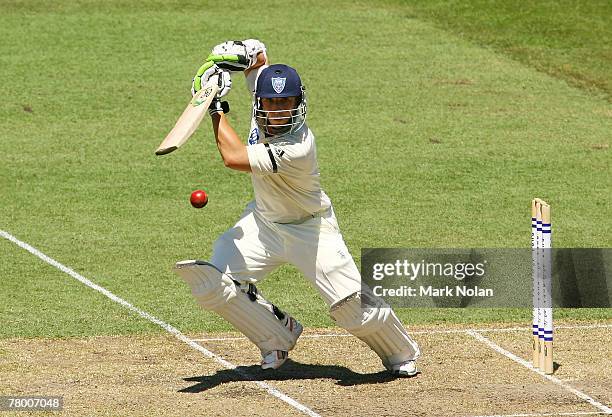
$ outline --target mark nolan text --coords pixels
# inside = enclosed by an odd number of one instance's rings
[[[477,286],[472,287],[460,286],[453,287],[449,286],[442,287],[422,286],[416,287],[402,286],[398,288],[384,288],[381,286],[375,286],[373,289],[374,294],[378,296],[387,297],[450,297],[457,296],[480,297],[493,297],[494,293],[493,289],[489,288],[481,288]]]

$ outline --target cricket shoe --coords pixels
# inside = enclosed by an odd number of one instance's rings
[[[416,365],[416,361],[410,360],[403,363],[396,365],[392,365],[392,373],[397,376],[404,377],[411,377],[417,375],[418,371]]]
[[[288,351],[278,350],[274,350],[269,352],[262,356],[261,365],[262,369],[277,369],[284,364],[288,357]],[[294,337],[296,342],[303,330],[303,326],[293,318],[288,315],[284,324],[290,330]]]
[[[274,350],[265,355],[262,359],[261,364],[262,369],[277,369],[282,366],[288,357],[288,351]]]

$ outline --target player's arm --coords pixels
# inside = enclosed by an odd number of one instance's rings
[[[236,170],[247,172],[251,172],[247,149],[229,123],[228,119],[222,111],[215,112],[211,110],[212,123],[218,149],[226,167]]]
[[[251,172],[247,149],[229,123],[224,113],[228,112],[223,106],[219,99],[227,94],[231,86],[230,72],[242,71],[247,75],[254,69],[268,64],[265,45],[260,40],[248,39],[244,41],[228,41],[216,46],[203,64],[198,70],[192,84],[192,94],[196,94],[213,74],[219,74],[220,93],[210,106],[209,113],[211,114],[213,127],[217,145],[225,165],[229,168],[241,171]]]

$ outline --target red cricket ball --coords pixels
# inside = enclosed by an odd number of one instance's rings
[[[201,190],[196,190],[191,193],[190,201],[192,206],[196,208],[200,208],[205,207],[208,202],[208,197],[205,191]]]

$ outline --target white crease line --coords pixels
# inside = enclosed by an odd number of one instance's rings
[[[241,376],[255,383],[272,395],[285,402],[300,411],[312,417],[321,417],[320,415],[273,387],[261,381],[253,380],[253,377],[247,373],[238,369],[237,366],[225,360],[219,356],[203,347],[183,334],[176,328],[165,322],[134,306],[127,301],[115,295],[105,288],[98,285],[69,268],[41,252],[37,249],[26,243],[21,241],[4,230],[0,230],[0,236],[14,243],[49,264],[53,266],[89,287],[101,293],[112,300],[149,321],[158,325],[194,349],[196,349],[207,357],[213,359],[226,368],[232,370]]]
[[[555,328],[562,329],[571,329],[588,328],[586,329],[595,328],[612,328],[612,324],[605,324],[601,323],[603,324],[583,325],[561,325],[555,326]]]
[[[239,337],[224,337],[208,338],[192,339],[193,341],[200,342],[223,341],[230,341],[245,340],[249,340],[243,336],[242,337],[238,336]],[[352,334],[313,334],[311,335],[301,335],[299,339],[310,338],[333,337],[352,337]]]
[[[608,413],[598,412],[591,412],[585,411],[587,412],[571,412],[549,413],[529,413],[519,414],[501,415],[497,415],[469,416],[472,417],[539,417],[562,416],[578,416],[601,415],[605,415]]]
[[[439,330],[417,331],[409,331],[410,334],[438,334],[461,333],[465,333],[468,329],[454,329],[452,330]],[[239,336],[235,337],[221,337],[205,338],[191,339],[198,342],[221,341],[226,341],[247,340],[247,338],[243,336]],[[331,337],[353,337],[353,335],[346,333],[333,333],[329,334],[312,334],[304,335],[300,336],[300,339],[305,338],[314,338],[312,339]],[[530,328],[525,327],[525,331]]]
[[[530,331],[532,327],[514,327],[512,328],[484,328],[436,330],[409,331],[410,334],[446,334],[467,333],[471,331],[478,332],[505,332],[526,331]],[[612,324],[595,324],[591,325],[563,325],[555,326],[555,329],[584,329],[607,328],[612,328]],[[191,339],[197,342],[228,341],[247,340],[247,338],[238,336],[236,337],[216,337]],[[332,333],[324,334],[315,334],[303,335],[299,338],[310,338],[345,337],[350,337],[353,335],[346,333]]]
[[[597,401],[583,392],[576,389],[565,383],[559,379],[551,375],[548,375],[538,369],[534,368],[531,363],[523,359],[504,349],[489,339],[475,331],[470,330],[467,333],[476,339],[485,344],[499,353],[516,362],[563,388],[602,411],[608,414],[612,414],[612,409],[605,405]]]
[[[602,323],[596,324],[574,325],[555,325],[553,329],[589,329],[608,328],[612,328],[612,324]],[[531,330],[531,327],[524,327],[502,328],[496,328],[468,329],[466,330],[481,332],[506,332],[520,331]]]

